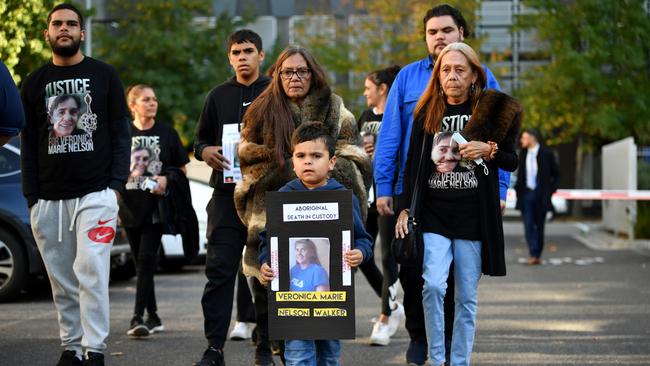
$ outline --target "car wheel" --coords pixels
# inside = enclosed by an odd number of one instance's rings
[[[28,275],[28,264],[24,250],[20,243],[11,233],[4,229],[0,228],[0,301],[6,301],[16,296],[23,288]]]

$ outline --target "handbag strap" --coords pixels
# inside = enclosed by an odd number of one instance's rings
[[[426,143],[427,134],[424,132],[423,136],[421,152],[415,179],[415,184],[412,195],[410,204],[409,213],[409,219],[414,219],[415,217],[416,204],[418,199],[420,186],[419,181],[420,174],[422,165],[422,162],[424,158],[424,154]]]

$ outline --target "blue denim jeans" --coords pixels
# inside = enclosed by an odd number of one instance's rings
[[[285,352],[286,366],[340,366],[340,350],[341,348],[339,340],[287,340],[285,343]]]
[[[447,288],[447,280],[450,264],[453,259],[454,265],[455,287],[455,315],[451,348],[451,364],[455,366],[469,365],[475,331],[477,307],[477,295],[478,283],[481,276],[481,242],[457,239],[450,239],[434,233],[423,233],[424,244],[423,273],[424,284],[423,293],[423,304],[426,330],[429,347],[429,355],[434,366],[445,364],[444,306],[443,301]]]

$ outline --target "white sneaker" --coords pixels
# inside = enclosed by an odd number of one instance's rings
[[[250,339],[252,335],[253,330],[255,327],[255,323],[236,322],[234,327],[229,336],[230,340],[243,340]]]
[[[378,321],[374,324],[370,339],[370,344],[373,345],[385,346],[389,345],[390,341],[389,326],[387,323],[383,323]]]
[[[398,302],[396,302],[397,307],[391,311],[391,314],[388,321],[389,336],[393,336],[399,328],[402,323],[405,319],[405,313],[404,308],[402,304]]]

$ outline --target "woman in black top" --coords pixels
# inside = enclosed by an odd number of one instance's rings
[[[404,199],[399,202],[410,204],[415,185],[418,185],[415,219],[423,244],[423,303],[429,352],[434,366],[444,365],[445,360],[443,299],[445,295],[450,263],[454,260],[455,294],[455,316],[450,358],[452,365],[469,365],[474,338],[477,307],[477,287],[481,274],[505,276],[503,236],[499,197],[498,168],[512,172],[517,166],[515,143],[521,122],[522,110],[519,103],[507,95],[494,90],[483,90],[486,80],[486,76],[475,52],[465,43],[450,43],[438,56],[430,82],[416,106],[404,179]],[[395,230],[395,236],[403,237],[407,231],[408,208],[402,207]],[[455,132],[460,133],[468,143],[459,143],[452,137]]]
[[[379,216],[376,207],[375,185],[374,181],[369,195],[368,217],[366,221],[366,227],[368,232],[381,243],[382,263],[382,273],[377,267],[374,261],[366,262],[359,267],[375,291],[382,300],[381,313],[377,321],[373,326],[369,344],[376,345],[389,345],[390,337],[394,335],[404,318],[404,308],[396,299],[397,289],[394,285],[398,278],[398,268],[390,250],[390,245],[395,224],[395,216]],[[358,121],[358,127],[362,137],[362,144],[368,156],[372,159],[377,138],[383,117],[384,108],[390,88],[400,69],[396,64],[387,68],[374,71],[368,74],[364,82],[364,96],[366,97],[368,109],[363,111]]]
[[[158,104],[154,90],[149,86],[140,84],[129,88],[127,92],[127,102],[134,119],[131,128],[131,155],[130,172],[125,191],[121,197],[119,215],[126,232],[136,264],[137,282],[134,314],[127,335],[135,337],[142,337],[163,329],[157,310],[153,280],[158,252],[163,232],[158,202],[167,192],[169,172],[174,169],[186,173],[185,166],[189,160],[176,131],[166,124],[155,122]],[[148,315],[146,321],[142,320],[146,308]]]

